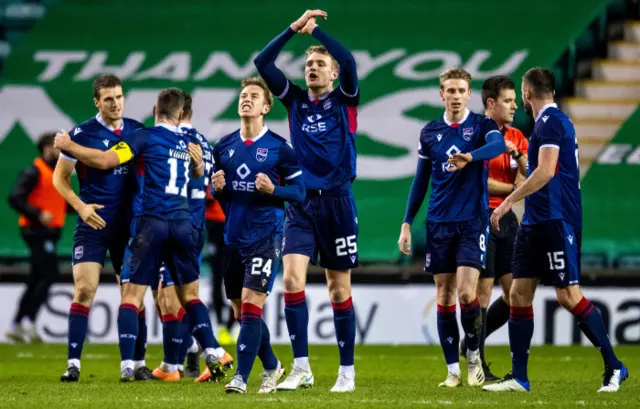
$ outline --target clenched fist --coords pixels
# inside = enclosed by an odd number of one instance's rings
[[[262,173],[258,173],[256,177],[256,189],[260,192],[266,194],[273,194],[275,187],[270,178],[266,175]]]
[[[218,192],[222,191],[224,188],[226,183],[225,180],[225,174],[223,170],[219,170],[212,175],[211,181],[215,191]]]
[[[327,13],[321,10],[307,10],[302,16],[290,25],[291,29],[296,32],[298,32],[304,28],[310,18],[315,20],[316,17],[322,17],[326,19]]]
[[[69,134],[66,131],[62,130],[60,132],[56,134],[54,141],[54,147],[63,150],[67,149],[71,143],[71,139]]]

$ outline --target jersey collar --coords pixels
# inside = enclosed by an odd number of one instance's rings
[[[309,89],[308,92],[308,97],[311,102],[317,101],[321,101],[325,99],[329,96],[332,91],[329,91],[324,94],[318,98],[313,97]]]
[[[113,132],[115,131],[115,128],[114,128],[106,123],[101,116],[100,113],[98,113],[95,118],[102,126]],[[122,120],[121,126],[119,129],[119,130],[123,130],[124,126],[124,120]]]
[[[252,139],[251,139],[253,143],[257,142],[261,137],[265,135],[268,130],[268,127],[265,125],[263,125],[263,127],[256,137]],[[240,137],[244,144],[244,142],[248,139],[243,136],[241,132],[241,130],[239,130]]]
[[[193,129],[193,126],[191,124],[185,123],[180,123],[178,127],[180,129],[186,128],[187,129]]]
[[[172,132],[177,133],[182,133],[182,132],[179,127],[165,123],[158,123],[156,126],[162,127]]]
[[[465,122],[468,117],[470,113],[470,110],[467,108],[465,108],[465,112],[463,118],[458,122],[456,123],[459,125]],[[451,126],[453,123],[448,120],[446,114],[446,110],[445,113],[443,115],[443,119],[445,123],[449,126]]]
[[[555,103],[551,103],[544,105],[540,111],[535,119],[535,122],[537,122],[542,116],[545,110],[549,108],[557,108],[557,104]]]

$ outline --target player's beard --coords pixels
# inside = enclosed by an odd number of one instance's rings
[[[525,111],[527,115],[533,115],[532,105],[529,103],[524,103],[523,106]]]

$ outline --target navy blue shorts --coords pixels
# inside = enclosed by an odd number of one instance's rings
[[[570,224],[561,220],[550,220],[532,225],[520,225],[516,238],[513,257],[513,278],[537,278],[544,285],[552,285],[558,288],[565,288],[570,285],[579,284],[581,251],[581,230],[577,230]]]
[[[339,188],[335,191],[308,191],[306,199],[302,203],[291,204],[287,207],[284,226],[283,255],[292,254],[299,254],[309,256],[312,264],[317,264],[319,254],[321,267],[333,270],[349,270],[358,266],[358,255],[357,242],[359,229],[355,201],[349,184],[348,188]]]
[[[271,292],[280,264],[282,241],[281,235],[276,235],[270,240],[266,239],[262,240],[251,247],[239,249],[225,246],[223,252],[222,269],[224,273],[224,285],[227,298],[231,300],[241,298],[242,288],[246,288],[259,292],[268,294]]]
[[[154,281],[151,286],[154,291],[158,289],[160,282],[162,282],[163,288],[175,285],[171,274],[167,271],[166,264],[163,262],[160,268],[160,273],[157,280]],[[198,265],[200,268],[202,264],[203,254],[203,250],[205,242],[205,237],[204,226],[200,227],[194,226],[195,233],[197,236],[196,242],[199,256],[198,257]]]
[[[124,224],[118,225],[107,225],[106,229],[99,230],[95,230],[78,218],[78,224],[74,232],[73,241],[72,265],[87,262],[94,262],[104,266],[107,250],[109,253],[115,274],[120,274],[122,267],[126,247],[129,236],[128,228]]]
[[[427,232],[425,266],[425,271],[433,274],[446,273],[455,273],[458,266],[466,266],[475,268],[481,271],[486,267],[486,253],[489,228],[488,215],[461,222],[437,222],[427,221]]]
[[[135,284],[152,286],[159,277],[161,264],[165,263],[173,281],[177,285],[184,285],[198,280],[199,276],[198,253],[197,243],[198,239],[197,234],[189,219],[164,220],[148,216],[142,216],[133,220],[132,227],[132,236],[126,249],[124,265],[122,271],[122,283],[130,282]]]

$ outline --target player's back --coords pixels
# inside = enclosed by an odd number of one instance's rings
[[[188,147],[191,137],[176,127],[165,124],[161,124],[152,128],[141,129],[130,136],[127,142],[137,157],[137,170],[140,187],[138,204],[134,210],[134,216],[152,216],[163,219],[179,219],[190,218],[188,196],[188,183],[191,171]]]
[[[355,136],[357,128],[357,116],[356,112],[359,96],[348,96],[342,92],[341,88],[335,89],[320,99],[312,99],[308,92],[304,91],[289,81],[287,91],[282,101],[287,106],[292,144],[301,165],[304,171],[305,183],[308,189],[327,189],[340,186],[356,178],[356,157]]]
[[[283,199],[270,195],[265,195],[256,189],[255,182],[257,173],[265,173],[276,185],[280,178],[279,168],[285,147],[290,149],[286,144],[285,139],[270,131],[265,126],[259,136],[255,138],[250,146],[246,146],[243,141],[239,130],[220,139],[214,147],[215,170],[224,170],[226,186],[224,192],[221,196],[217,195],[226,216],[225,225],[225,242],[228,246],[239,248],[253,245],[258,243],[262,240],[282,232],[282,225],[284,218],[284,203]]]
[[[582,205],[581,201],[578,144],[574,127],[568,116],[557,108],[556,104],[551,104],[544,107],[537,116],[533,132],[530,138],[528,153],[528,176],[538,167],[538,151],[545,146],[559,149],[558,158],[555,174],[548,183],[539,190],[525,199],[525,211],[522,223],[526,225],[535,224],[550,220],[563,220],[571,224],[578,229],[582,229]]]
[[[88,166],[74,158],[68,153],[64,151],[63,156],[76,162],[76,170],[78,177],[80,190],[79,197],[85,203],[95,203],[105,207],[96,212],[109,224],[127,213],[127,208],[130,201],[129,187],[131,187],[129,174],[132,170],[129,164],[122,165],[113,169],[103,170]],[[73,128],[69,133],[73,141],[85,147],[102,150],[104,151],[110,149],[136,130],[143,128],[143,124],[128,118],[123,118],[123,125],[121,129],[116,131],[108,125],[97,114],[97,116]]]
[[[483,115],[469,112],[458,125],[449,123],[444,116],[428,123],[421,131],[419,153],[419,157],[430,159],[432,163],[431,194],[428,211],[429,220],[435,222],[455,222],[469,220],[486,214],[488,206],[487,186],[488,170],[488,161],[476,161],[469,163],[460,171],[448,172],[451,166],[447,162],[450,156],[458,153],[474,151],[485,143],[486,134],[498,128],[494,121]]]
[[[210,180],[214,164],[213,161],[213,150],[206,138],[191,127],[187,127],[181,124],[180,129],[191,137],[193,143],[200,144],[203,154],[202,159],[204,163],[204,173],[202,177],[189,179],[188,184],[188,195],[189,209],[194,225],[201,227],[205,220],[206,202],[206,195],[209,188],[210,190]]]

